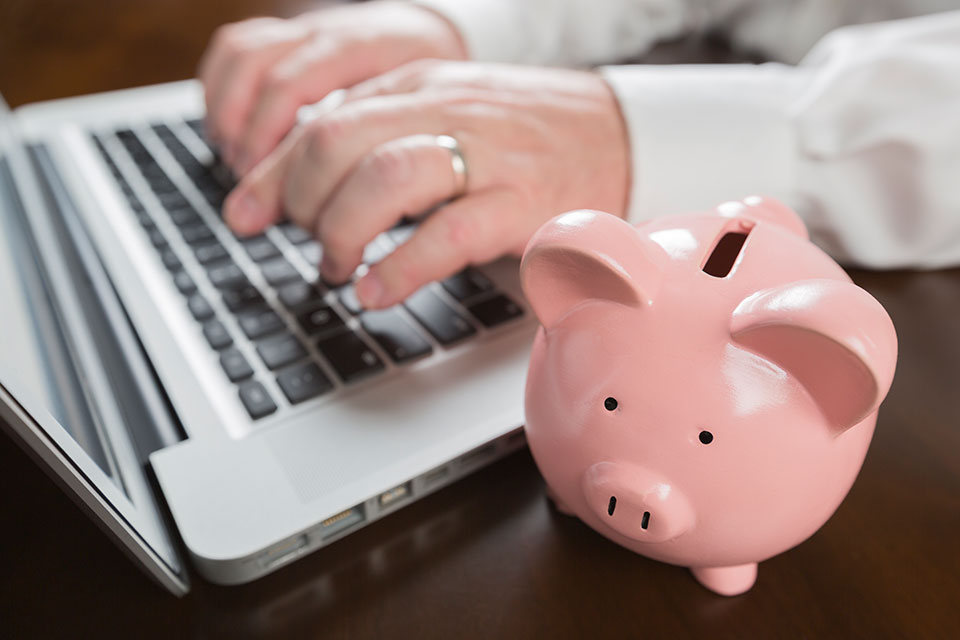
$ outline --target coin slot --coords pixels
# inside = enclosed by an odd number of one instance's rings
[[[735,265],[741,253],[749,232],[737,231],[729,231],[722,236],[708,257],[702,268],[703,272],[718,278],[726,277]]]

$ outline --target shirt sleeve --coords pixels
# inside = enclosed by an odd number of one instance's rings
[[[594,65],[633,58],[648,50],[656,41],[690,32],[703,12],[692,9],[690,0],[412,0],[417,4],[435,11],[448,19],[461,34],[471,59],[483,61],[547,65]],[[734,4],[758,0],[714,0],[721,4]]]
[[[960,11],[840,29],[826,36],[799,65],[618,66],[601,69],[618,98],[631,140],[632,184],[628,216],[635,222],[668,212],[702,209],[755,193],[777,197],[794,207],[805,220],[814,240],[841,262],[874,268],[935,267],[960,264],[960,37]]]

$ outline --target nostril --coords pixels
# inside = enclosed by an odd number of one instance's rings
[[[611,496],[608,505],[608,515],[611,516],[613,515],[615,510],[617,501],[615,496]]]
[[[650,517],[650,512],[646,510],[643,514],[641,521],[641,527],[644,531],[648,528]]]

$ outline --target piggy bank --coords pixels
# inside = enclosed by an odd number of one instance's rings
[[[520,282],[540,323],[529,365],[525,402],[527,440],[556,506],[622,546],[653,559],[687,567],[704,586],[722,595],[736,595],[752,588],[759,562],[797,545],[817,531],[839,506],[858,474],[875,428],[877,410],[894,377],[897,346],[893,324],[881,304],[857,286],[833,260],[811,243],[798,216],[779,202],[755,197],[719,206],[715,212],[660,218],[635,227],[614,216],[589,210],[562,214],[539,229],[524,250]]]

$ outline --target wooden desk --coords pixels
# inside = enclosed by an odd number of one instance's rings
[[[195,578],[192,593],[176,600],[149,581],[5,435],[0,441],[0,637],[351,637],[522,638],[665,637],[960,638],[960,393],[960,270],[927,273],[853,273],[855,279],[884,303],[899,329],[901,362],[861,476],[834,518],[808,542],[761,565],[758,583],[749,594],[728,600],[708,593],[683,569],[656,563],[626,552],[548,507],[536,468],[524,451],[252,585],[224,589]],[[309,3],[295,0],[139,1],[109,0],[95,4],[47,0],[6,3],[0,10],[0,90],[14,103],[189,77],[211,30],[220,22],[259,12],[289,15]]]

